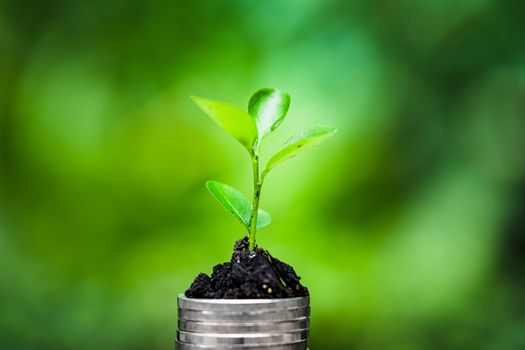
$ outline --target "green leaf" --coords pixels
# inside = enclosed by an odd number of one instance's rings
[[[257,220],[256,229],[259,230],[271,224],[272,220],[270,214],[265,211],[261,209],[258,209],[258,213]]]
[[[235,138],[251,152],[252,146],[257,137],[257,129],[253,119],[247,112],[236,106],[223,102],[195,96],[191,96],[192,100],[196,103],[198,107],[211,117],[219,126]]]
[[[230,186],[220,182],[211,180],[206,182],[206,186],[210,192],[224,208],[233,214],[248,230],[251,216],[251,204],[247,198],[238,190]],[[271,215],[261,209],[258,210],[257,230],[269,225],[271,222]]]
[[[268,162],[263,176],[267,174],[271,169],[287,160],[292,158],[306,150],[311,148],[317,145],[332,136],[338,130],[332,126],[319,126],[299,132],[299,133],[289,139],[283,146]]]
[[[276,129],[281,124],[285,117],[289,108],[290,102],[290,96],[286,93],[280,91],[276,89],[264,88],[257,91],[249,100],[248,109],[249,114],[254,118],[258,132],[258,140],[261,141],[267,134]]]

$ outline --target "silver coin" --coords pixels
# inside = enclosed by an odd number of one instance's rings
[[[258,333],[297,331],[306,330],[309,328],[309,317],[305,317],[291,321],[276,321],[232,323],[197,321],[178,320],[178,326],[179,330],[183,331],[201,333],[219,333],[223,334],[240,333]]]
[[[177,331],[177,341],[193,344],[215,346],[229,345],[227,346],[238,345],[251,345],[256,346],[269,345],[280,345],[309,339],[308,338],[308,330],[299,331],[280,333],[255,333],[251,334],[247,333],[243,334],[195,333],[181,331]]]
[[[264,310],[305,307],[310,305],[309,297],[288,298],[270,299],[204,299],[188,298],[184,295],[180,294],[178,298],[178,302],[179,308],[186,309],[216,311],[241,311]]]
[[[176,341],[176,350],[307,350],[307,341],[301,341],[293,343],[280,345],[252,346],[243,345],[239,346],[210,346],[190,344],[178,341]]]
[[[295,320],[310,316],[310,307],[301,307],[292,309],[262,310],[257,311],[233,312],[197,310],[179,308],[178,318],[182,320],[197,321],[223,322],[234,323],[256,321],[280,321]]]

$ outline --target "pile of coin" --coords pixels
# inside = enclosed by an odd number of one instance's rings
[[[310,305],[308,297],[276,299],[200,299],[188,298],[181,294],[178,299],[178,327],[176,345],[176,350],[192,350],[203,349],[226,350],[306,350],[309,330]]]

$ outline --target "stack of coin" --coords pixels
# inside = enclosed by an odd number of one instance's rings
[[[203,349],[226,350],[306,350],[309,328],[310,307],[308,297],[275,299],[198,299],[190,298],[180,295],[178,299],[179,315],[176,345],[176,350],[192,350]]]

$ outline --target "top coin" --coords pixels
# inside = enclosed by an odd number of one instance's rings
[[[179,308],[184,309],[218,311],[237,311],[260,310],[267,310],[289,308],[296,308],[308,306],[310,301],[308,297],[287,298],[271,299],[203,299],[189,298],[182,294],[178,298],[178,302]]]
[[[189,321],[205,321],[227,323],[231,322],[240,323],[249,322],[292,321],[310,316],[310,307],[301,307],[303,308],[285,309],[255,310],[245,311],[212,311],[204,310],[178,309],[178,315],[179,319]]]

